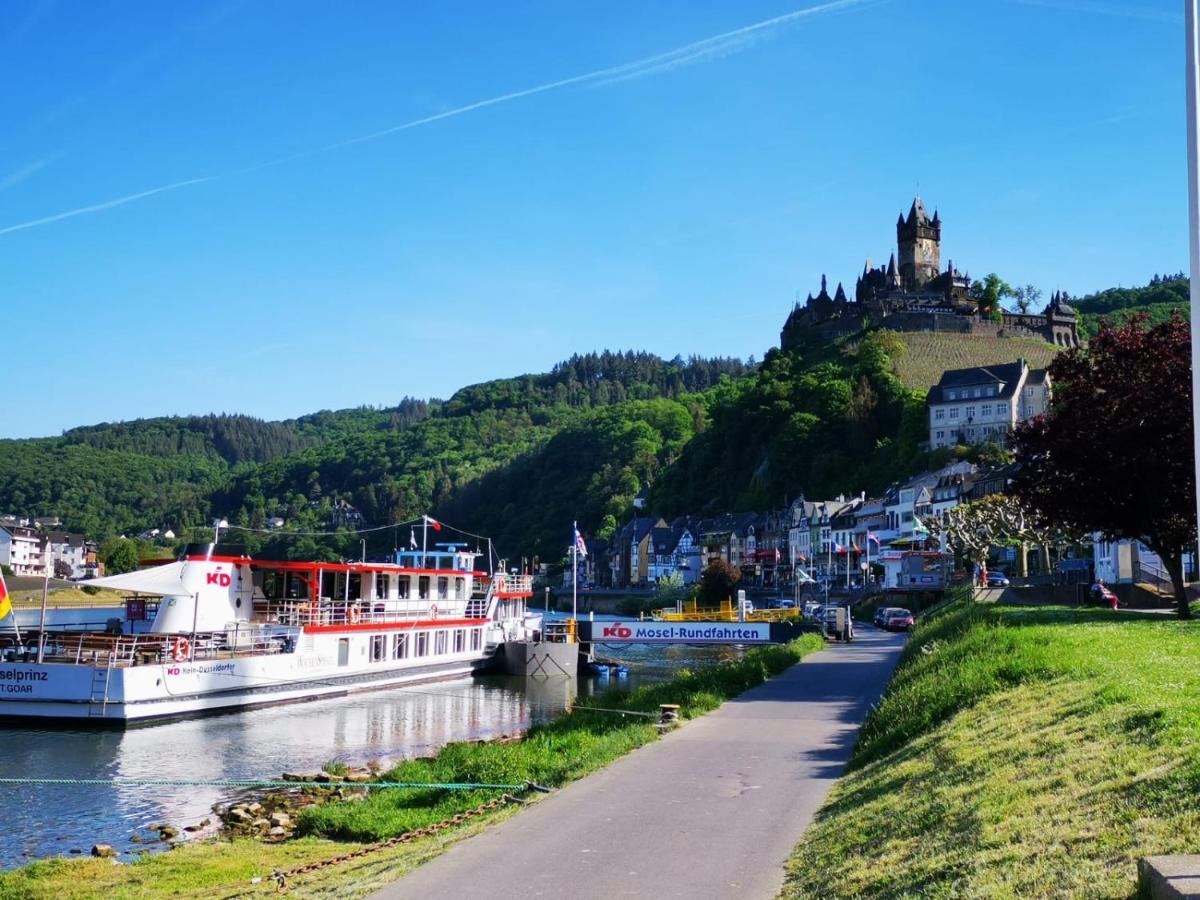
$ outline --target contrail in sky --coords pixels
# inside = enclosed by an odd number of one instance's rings
[[[745,49],[755,41],[806,18],[847,9],[879,0],[832,0],[824,3],[794,11],[627,63],[601,69],[482,100],[366,134],[298,152],[235,170],[182,180],[108,200],[0,228],[0,236],[79,216],[98,212],[178,189],[254,172],[304,158],[371,141],[485,108],[568,87],[589,84],[603,85],[662,73],[715,59]]]

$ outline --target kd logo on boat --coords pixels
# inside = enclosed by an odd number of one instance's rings
[[[231,575],[221,572],[212,572],[207,574],[205,582],[209,585],[218,585],[222,587],[228,587],[231,583]]]

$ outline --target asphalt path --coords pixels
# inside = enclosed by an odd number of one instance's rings
[[[449,850],[373,896],[382,900],[405,898],[454,898],[460,900],[537,897],[612,900],[616,898],[774,898],[782,885],[786,859],[845,767],[866,711],[881,695],[903,647],[904,637],[861,626],[851,644],[832,644],[776,677],[529,807],[515,816],[452,846]]]

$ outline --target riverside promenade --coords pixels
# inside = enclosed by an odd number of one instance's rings
[[[780,675],[544,799],[507,820],[452,846],[449,850],[373,896],[382,900],[425,898],[493,900],[498,897],[590,898],[774,898],[782,885],[786,859],[845,766],[868,708],[882,694],[906,639],[863,626],[851,645],[835,644],[808,657]]]

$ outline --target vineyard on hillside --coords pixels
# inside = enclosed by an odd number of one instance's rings
[[[892,357],[896,374],[908,388],[916,390],[927,390],[938,382],[944,370],[1010,363],[1021,357],[1027,360],[1031,368],[1043,368],[1052,360],[1059,348],[1039,339],[923,332],[899,333],[907,351]]]

